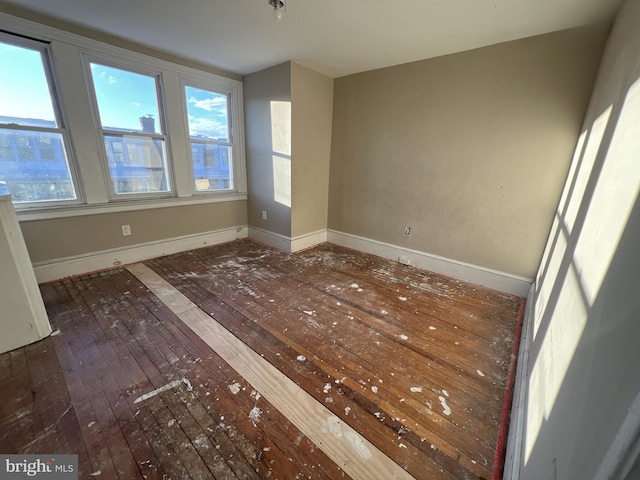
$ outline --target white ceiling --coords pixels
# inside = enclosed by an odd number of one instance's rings
[[[292,59],[330,77],[339,77],[363,71],[410,62],[563,29],[604,21],[611,21],[622,0],[294,0],[287,0],[287,11],[281,23],[276,23],[266,0],[4,0],[10,3],[127,39],[161,50],[243,75]]]

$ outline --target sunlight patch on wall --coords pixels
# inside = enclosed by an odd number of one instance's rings
[[[291,103],[288,101],[270,101],[271,118],[272,150],[273,181],[274,201],[291,208]]]
[[[544,312],[551,317],[558,320],[549,324],[546,334],[529,379],[528,417],[525,444],[525,463],[527,463],[535,445],[539,434],[545,422],[549,418],[585,327],[587,318],[587,310],[583,300],[581,286],[573,268],[569,268],[556,303],[551,312]]]
[[[577,243],[574,257],[579,276],[590,306],[594,303],[607,272],[637,197],[640,184],[640,135],[637,130],[640,123],[640,79],[629,89],[597,184],[586,217],[580,238]]]
[[[290,158],[274,155],[272,157],[274,189],[274,200],[279,203],[288,207],[291,207],[291,162]]]
[[[270,101],[271,115],[272,148],[273,153],[287,156],[291,156],[291,103],[287,101]]]
[[[567,242],[566,229],[562,223],[562,219],[557,214],[554,224],[554,228],[560,230],[552,255],[548,262],[547,270],[545,276],[550,279],[557,278],[567,247]],[[536,297],[536,303],[533,336],[534,341],[537,340],[538,331],[545,313],[550,316],[551,312],[545,312],[546,303],[553,292],[554,282],[549,281],[542,283],[541,288]]]
[[[565,185],[562,193],[558,208],[558,212],[565,212],[569,198],[569,196],[572,191],[572,186],[575,182],[576,170],[577,170],[584,152],[586,138],[591,138],[590,129],[585,129],[581,134],[578,140],[567,178],[568,180]],[[546,247],[550,249],[550,244]]]
[[[612,108],[611,105],[607,110],[600,115],[593,123],[590,134],[575,181],[575,185],[564,216],[566,226],[569,234],[573,231],[578,212],[583,202],[584,193],[592,173],[593,167],[601,145],[604,133],[608,123]]]

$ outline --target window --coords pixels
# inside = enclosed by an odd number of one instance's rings
[[[0,34],[0,63],[2,67],[0,74],[0,181],[6,182],[15,204],[38,202],[68,202],[78,199],[70,165],[65,131],[62,126],[48,63],[48,52],[46,44]]]
[[[185,86],[184,90],[185,94],[189,137],[191,145],[191,162],[195,191],[202,192],[229,190],[234,189],[232,161],[232,145],[229,109],[229,95],[190,86]]]
[[[93,62],[89,64],[104,142],[112,195],[141,195],[171,193],[172,189],[168,166],[165,129],[158,95],[159,76],[151,76]]]

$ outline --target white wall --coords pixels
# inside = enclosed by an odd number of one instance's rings
[[[637,396],[640,391],[640,205],[638,197],[640,186],[640,28],[640,0],[628,0],[619,14],[608,42],[569,174],[537,277],[532,323],[532,337],[526,382],[525,428],[520,478],[524,480],[622,478],[622,472],[610,477],[628,443],[637,433],[638,422],[630,423],[637,415]]]

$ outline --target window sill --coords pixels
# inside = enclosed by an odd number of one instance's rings
[[[17,217],[20,222],[70,217],[145,210],[172,207],[247,200],[248,196],[246,193],[225,193],[213,195],[159,199],[108,203],[106,204],[53,206],[16,209]]]

